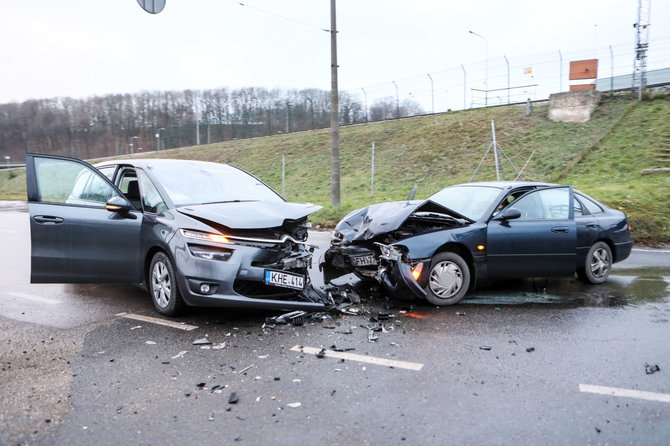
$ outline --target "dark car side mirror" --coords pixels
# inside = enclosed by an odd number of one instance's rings
[[[114,196],[107,201],[105,207],[109,212],[115,212],[120,214],[124,216],[133,218],[132,214],[129,212],[135,208],[126,200],[120,196]]]
[[[496,219],[505,221],[508,220],[517,219],[521,217],[521,213],[519,209],[515,208],[512,207],[505,210],[502,214],[498,215]]]

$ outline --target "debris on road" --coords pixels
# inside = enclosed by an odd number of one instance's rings
[[[145,344],[150,345],[156,345],[156,342],[148,340],[149,341],[145,341]]]
[[[171,359],[175,359],[183,357],[187,352],[188,351],[181,351],[176,355],[172,356]]]
[[[237,393],[236,392],[232,392],[229,398],[228,403],[231,404],[235,404],[239,401],[239,397]]]
[[[530,352],[529,353],[534,351],[536,349],[533,347],[528,347],[527,349],[526,347],[526,352]]]
[[[193,341],[193,345],[210,345],[213,343],[210,341],[205,337],[206,338],[195,339],[197,340]]]
[[[336,345],[332,345],[330,348],[330,350],[339,352],[343,352],[352,351],[356,349],[353,347],[337,347]]]
[[[489,351],[493,349],[491,348],[493,347],[484,345],[479,347],[481,350]]]
[[[293,403],[289,403],[288,402],[287,407],[293,408],[297,408],[301,406],[301,403],[299,402],[295,402]]]
[[[660,372],[660,367],[657,365],[650,365],[646,363],[645,364],[645,373],[648,374],[652,374],[658,372]]]
[[[255,365],[256,364],[252,364],[247,367],[239,371],[238,374],[244,373],[245,372]]]

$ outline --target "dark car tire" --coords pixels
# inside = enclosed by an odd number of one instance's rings
[[[594,244],[589,250],[586,257],[584,266],[577,271],[579,278],[588,283],[595,284],[600,284],[606,281],[611,271],[612,265],[612,253],[608,244],[604,242],[600,241]]]
[[[179,290],[174,269],[172,263],[165,253],[159,252],[154,255],[151,263],[149,273],[149,291],[151,295],[153,303],[157,311],[162,314],[168,316],[173,316],[177,315],[183,310],[185,306]]]
[[[435,255],[431,261],[431,266],[428,276],[428,282],[425,287],[426,295],[426,300],[430,303],[437,306],[446,305],[452,305],[460,301],[468,291],[470,283],[470,270],[466,261],[459,255],[453,252],[443,252]]]

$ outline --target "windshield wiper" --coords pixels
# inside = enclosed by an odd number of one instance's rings
[[[465,225],[468,221],[458,218],[456,218],[450,215],[441,213],[431,212],[417,212],[411,215],[417,218],[422,218],[436,220],[445,220],[457,223],[460,225]]]
[[[200,203],[201,204],[206,205],[211,204],[230,203],[249,202],[260,201],[258,200],[226,200],[222,201],[216,201]]]

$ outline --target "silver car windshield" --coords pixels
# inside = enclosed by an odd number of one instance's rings
[[[163,187],[172,201],[177,206],[212,203],[243,201],[266,201],[281,202],[285,200],[259,180],[248,174],[234,167],[222,164],[191,161],[171,163],[158,162],[148,167]]]
[[[429,197],[428,199],[462,215],[472,220],[478,220],[482,218],[487,209],[491,206],[500,194],[501,190],[495,187],[473,186],[455,186],[445,188]]]

